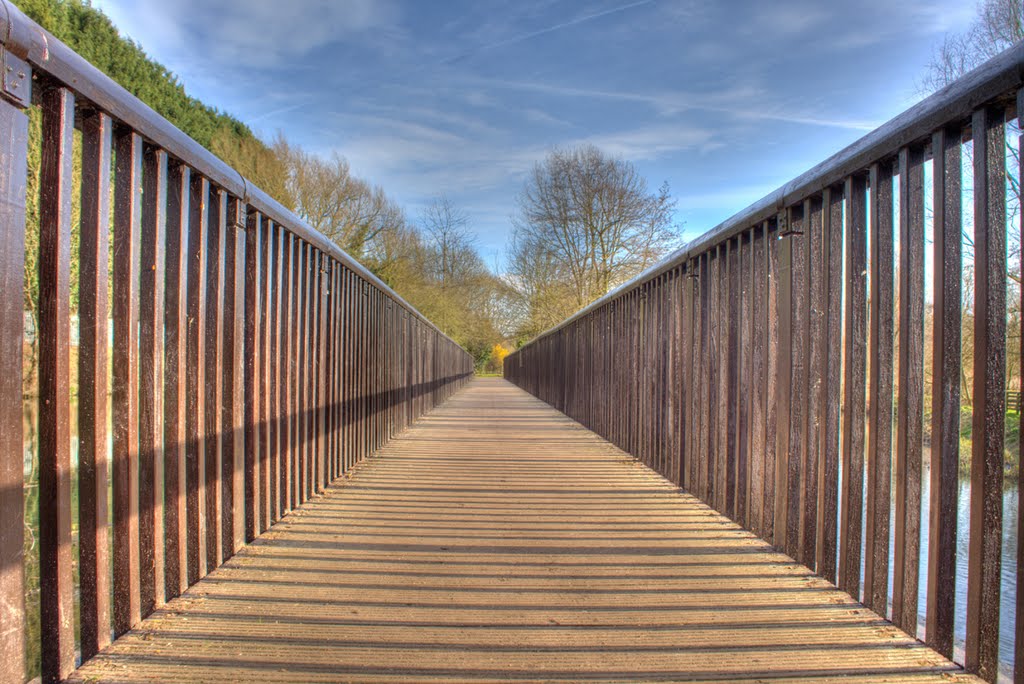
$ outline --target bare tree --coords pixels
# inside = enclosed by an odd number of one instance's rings
[[[420,222],[431,249],[433,258],[430,268],[443,291],[461,279],[460,277],[467,268],[475,270],[485,269],[481,260],[475,249],[475,238],[469,227],[469,220],[465,212],[454,206],[446,196],[442,195],[431,202],[424,211]]]
[[[947,35],[935,53],[926,70],[920,89],[926,93],[945,87],[976,67],[1024,39],[1024,0],[980,0],[976,18],[964,31]],[[1021,248],[1020,233],[1017,229],[1021,204],[1020,178],[1016,170],[1020,168],[1020,151],[1015,143],[1018,133],[1015,121],[1009,121],[1006,150],[1008,160],[1007,227],[1007,267],[1008,289],[1007,342],[1016,342],[1021,335],[1020,289],[1021,285]],[[964,260],[963,277],[963,313],[964,327],[962,376],[964,404],[971,405],[970,387],[973,355],[973,322],[973,318],[974,236],[970,225],[965,225],[963,233]],[[1007,344],[1007,378],[1012,387],[1019,375],[1019,342]],[[969,165],[973,148],[965,147]],[[967,193],[973,192],[973,184],[969,182],[965,189]]]
[[[928,66],[922,85],[923,91],[932,92],[949,84],[984,62],[1010,47],[1024,38],[1024,2],[1020,0],[984,0],[978,5],[978,17],[964,32],[947,35]]]
[[[665,183],[654,193],[632,163],[609,156],[591,144],[568,149],[556,149],[534,167],[518,198],[518,212],[513,219],[514,232],[509,252],[509,268],[513,282],[530,301],[531,328],[544,328],[596,299],[657,261],[678,242],[678,233],[671,221],[675,204]]]
[[[296,212],[316,229],[355,257],[362,257],[368,245],[386,231],[397,231],[405,222],[403,211],[380,187],[372,187],[361,179],[352,175],[348,162],[336,153],[325,159],[290,144],[279,135],[273,149],[286,165],[288,194],[293,200]]]

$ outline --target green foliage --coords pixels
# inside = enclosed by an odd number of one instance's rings
[[[150,58],[139,44],[120,35],[111,20],[85,0],[20,0],[19,7],[31,18],[107,75],[209,150],[216,134],[224,129],[239,140],[258,140],[251,130],[242,122],[188,95],[176,76],[165,67]]]

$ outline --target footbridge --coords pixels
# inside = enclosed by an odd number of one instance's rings
[[[0,682],[18,684],[39,674],[43,682],[488,680],[885,681],[1024,680],[1019,493],[1005,396],[1021,387],[1019,141],[1024,44],[1011,49],[733,217],[506,358],[504,379],[474,379],[471,357],[359,263],[5,2],[0,0],[0,577]],[[38,283],[37,374],[25,381],[25,283]],[[26,405],[38,416],[38,506],[26,508]],[[27,209],[27,179],[38,170],[38,216]]]

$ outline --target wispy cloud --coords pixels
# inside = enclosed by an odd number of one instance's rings
[[[522,91],[527,91],[562,97],[600,99],[633,102],[649,106],[664,116],[695,110],[729,115],[742,120],[766,120],[860,131],[869,131],[878,126],[878,122],[805,114],[790,113],[769,104],[767,94],[759,90],[744,87],[704,93],[656,92],[649,93],[592,89],[535,82],[498,81],[490,80],[487,85]]]
[[[105,0],[98,5],[113,16],[127,32],[145,33],[147,48],[153,49],[156,41],[167,51],[179,51],[224,67],[247,67],[288,66],[294,69],[314,68],[314,65],[302,63],[301,58],[331,43],[370,33],[378,40],[397,25],[400,15],[398,6],[391,0],[303,0],[286,4],[276,0],[138,0],[130,12],[115,0]]]
[[[484,52],[521,43],[554,32],[579,25],[646,5],[650,4],[656,0],[638,0],[638,1],[561,22],[536,30],[523,33],[503,39],[494,41],[463,52],[450,58],[445,59],[442,63],[453,64],[465,60]]]

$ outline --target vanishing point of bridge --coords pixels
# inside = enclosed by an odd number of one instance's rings
[[[1003,553],[1004,529],[1022,531],[1023,502],[1004,520],[1006,452],[1006,390],[1021,385],[1021,364],[1008,364],[1008,298],[1022,296],[1008,281],[1008,237],[1020,244],[1022,214],[1006,189],[1020,158],[1006,153],[1024,113],[1024,44],[1014,47],[764,198],[507,357],[504,380],[472,380],[472,358],[366,268],[36,25],[7,0],[0,4],[0,684],[20,684],[38,669],[44,683],[64,681],[687,680],[1024,680],[1024,592],[1005,589],[1002,574],[1020,577],[1024,552]],[[25,512],[25,402],[37,403],[39,508]],[[30,391],[24,383],[26,283],[37,285],[37,377]],[[969,461],[970,494],[960,494],[960,456]],[[961,450],[961,412],[971,414],[970,446]],[[24,258],[29,231],[38,231],[38,259]],[[27,187],[38,188],[38,215],[27,211]],[[38,554],[38,579],[26,571],[28,553]],[[958,534],[962,495],[970,523]],[[39,607],[25,600],[37,579]],[[968,329],[973,357],[960,353]]]

